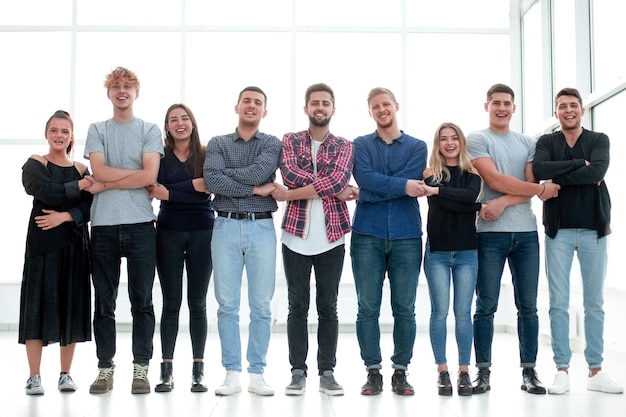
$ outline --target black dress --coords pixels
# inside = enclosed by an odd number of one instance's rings
[[[91,297],[88,240],[88,231],[89,213],[92,197],[90,193],[79,190],[78,182],[83,176],[74,166],[64,167],[48,162],[46,166],[34,159],[29,159],[23,166],[22,179],[26,192],[34,197],[32,210],[29,221],[21,292],[18,342],[23,343],[27,340],[42,340],[44,344],[59,342],[61,346],[73,343],[91,340]],[[42,209],[50,209],[58,211],[70,211],[74,222],[65,222],[53,229],[44,231],[36,225],[34,218],[42,214]]]

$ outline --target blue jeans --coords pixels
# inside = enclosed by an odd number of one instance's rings
[[[317,362],[319,375],[328,370],[333,370],[335,366],[338,335],[338,325],[337,304],[338,290],[342,272],[345,254],[345,245],[340,245],[326,252],[310,256],[300,254],[292,251],[287,246],[282,245],[283,264],[287,283],[289,311],[287,323],[287,330],[289,350],[289,359],[293,369],[307,370],[306,360],[308,352],[308,316],[310,301],[310,279],[312,267],[315,271],[316,293],[316,304],[318,316],[318,326],[317,335],[318,347]]]
[[[248,373],[262,374],[266,363],[266,356],[269,344],[271,320],[271,302],[275,287],[276,255],[276,237],[273,219],[249,220],[240,220],[217,217],[215,221],[211,246],[214,271],[214,286],[216,299],[218,303],[218,331],[220,338],[222,353],[222,364],[227,371],[241,371],[241,345],[239,323],[239,316],[243,270],[245,265],[248,288],[248,300],[250,311],[250,320],[248,336],[247,359],[249,364]]]
[[[479,243],[478,256],[479,264],[476,291],[476,308],[474,318],[474,343],[477,367],[491,367],[491,353],[494,329],[494,315],[497,310],[502,276],[506,260],[508,262],[512,278],[515,305],[517,309],[517,327],[520,356],[520,367],[535,367],[538,345],[537,293],[539,268],[539,246],[537,232],[485,232],[477,234]]]
[[[362,357],[367,369],[381,368],[382,357],[381,353],[379,320],[385,274],[388,275],[391,297],[391,304],[394,320],[393,332],[394,352],[391,358],[395,369],[406,369],[412,357],[416,333],[415,310],[416,293],[422,258],[422,238],[408,239],[388,240],[352,232],[350,251],[354,278],[358,301],[358,309],[356,329]]]
[[[607,262],[607,246],[606,237],[598,238],[596,231],[585,229],[559,229],[555,239],[545,237],[546,266],[550,298],[550,320],[554,361],[558,368],[568,368],[571,357],[571,351],[569,343],[569,315],[570,273],[574,252],[577,252],[581,271],[583,290],[584,324],[586,347],[584,353],[589,368],[596,368],[601,367],[603,360],[603,336],[604,324],[603,293]]]
[[[477,250],[447,251],[431,251],[427,240],[424,258],[424,270],[428,284],[431,304],[430,329],[431,344],[436,364],[447,364],[446,355],[447,319],[450,304],[450,294],[451,280],[454,288],[454,297],[453,308],[455,319],[455,335],[457,344],[459,365],[469,365],[470,361],[473,335],[471,312],[473,297],[476,286],[478,267],[478,261]]]
[[[152,221],[147,223],[91,227],[91,248],[92,278],[95,292],[94,333],[99,367],[112,367],[116,349],[115,310],[119,284],[121,258],[125,257],[127,262],[128,288],[132,317],[132,348],[134,363],[146,365],[152,357],[153,349],[153,338],[155,326],[155,318],[152,301],[152,292],[155,272],[156,254],[155,228]]]
[[[200,230],[191,232],[163,230],[157,227],[156,241],[157,255],[157,269],[161,286],[163,305],[160,327],[162,354],[163,359],[173,359],[174,352],[179,326],[179,316],[183,295],[183,269],[186,269],[187,285],[187,302],[189,310],[189,331],[191,339],[193,359],[203,359],[207,335],[207,325],[206,298],[212,269],[211,248],[212,230]]]

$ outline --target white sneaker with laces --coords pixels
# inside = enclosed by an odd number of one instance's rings
[[[596,375],[588,378],[587,389],[591,391],[597,391],[607,393],[620,394],[624,392],[623,386],[614,381],[603,371],[599,371]]]
[[[77,390],[77,387],[73,381],[69,373],[61,373],[59,378],[58,385],[58,390],[62,392],[73,392]]]
[[[564,394],[570,390],[570,386],[569,377],[568,373],[564,371],[558,371],[555,376],[553,384],[548,387],[548,394],[554,394],[559,395]]]
[[[29,395],[43,395],[44,393],[44,389],[42,385],[41,384],[41,380],[40,375],[34,375],[27,380],[27,384],[25,388],[26,394]]]
[[[249,374],[249,379],[248,392],[250,392],[260,396],[274,396],[274,390],[265,382],[262,374]]]
[[[223,383],[219,387],[215,389],[215,394],[225,396],[231,395],[238,392],[241,392],[241,385],[239,381],[240,372],[236,371],[227,371],[225,379]]]

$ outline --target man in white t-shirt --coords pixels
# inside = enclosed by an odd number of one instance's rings
[[[307,321],[310,299],[310,281],[311,269],[315,269],[316,289],[316,303],[318,315],[318,348],[317,361],[320,380],[319,391],[331,395],[342,395],[344,391],[334,378],[338,333],[337,299],[345,252],[344,236],[350,231],[350,220],[346,202],[356,198],[358,190],[349,185],[354,159],[352,144],[346,139],[332,135],[329,131],[329,123],[335,111],[334,93],[328,85],[321,83],[310,86],[306,91],[304,112],[309,118],[309,130],[283,135],[280,165],[283,181],[287,188],[277,185],[272,195],[278,201],[288,201],[282,224],[282,251],[284,268],[288,289],[288,299],[289,311],[287,329],[292,378],[285,391],[286,395],[303,395],[306,386],[308,343],[308,330]]]

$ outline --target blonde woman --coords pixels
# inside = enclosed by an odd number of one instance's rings
[[[475,225],[476,213],[481,209],[481,204],[477,202],[481,189],[481,178],[473,168],[467,149],[465,136],[459,127],[452,123],[443,123],[436,130],[428,168],[424,172],[424,187],[429,205],[427,228],[428,236],[425,249],[424,268],[428,284],[431,302],[430,337],[438,373],[438,395],[452,395],[453,390],[446,359],[446,325],[450,302],[450,292],[451,282],[454,289],[453,307],[455,316],[455,331],[459,362],[457,388],[458,395],[467,396],[472,394],[472,386],[468,371],[471,352],[473,334],[471,316],[471,309],[478,271],[477,242]]]

